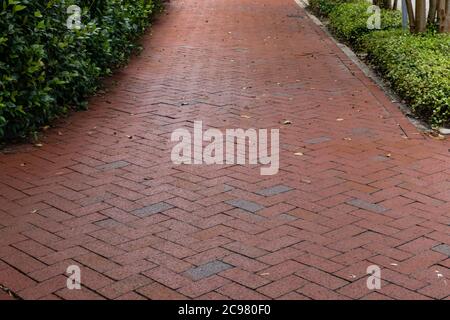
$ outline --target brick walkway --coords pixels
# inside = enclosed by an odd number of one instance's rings
[[[450,238],[449,234],[450,202],[450,143],[425,137],[416,130],[380,90],[366,78],[292,0],[173,0],[169,9],[143,41],[145,51],[112,79],[110,92],[91,101],[89,111],[72,115],[67,121],[47,131],[41,147],[20,145],[0,154],[0,283],[26,299],[77,299],[81,298],[142,299],[176,298],[291,299],[363,299],[450,298]],[[260,176],[259,166],[174,166],[170,160],[172,130],[182,127],[192,128],[194,120],[203,120],[205,126],[220,128],[281,128],[281,171],[275,176]],[[374,264],[382,267],[382,290],[371,291],[366,288],[366,268]],[[83,290],[66,289],[66,268],[72,264],[81,266]],[[290,119],[291,125],[279,124]]]

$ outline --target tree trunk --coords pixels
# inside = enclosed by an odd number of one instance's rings
[[[430,4],[428,16],[428,23],[430,24],[434,24],[436,20],[436,16],[438,3],[439,0],[430,0]]]
[[[406,0],[406,7],[408,15],[409,24],[411,33],[415,33],[415,17],[411,0]],[[401,9],[404,10],[404,8]]]
[[[450,31],[450,0],[439,0],[438,12],[439,24],[439,32],[442,33],[449,33]]]
[[[372,4],[377,6],[383,9],[391,9],[391,0],[372,0]]]
[[[415,32],[417,33],[426,31],[427,16],[426,15],[426,4],[425,0],[416,0],[416,11],[415,28]]]

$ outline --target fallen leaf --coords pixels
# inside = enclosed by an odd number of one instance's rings
[[[428,132],[427,135],[432,138],[436,140],[444,140],[446,139],[445,136],[437,132],[431,131],[433,132]]]

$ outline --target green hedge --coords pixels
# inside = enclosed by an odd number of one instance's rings
[[[309,0],[309,7],[307,7],[311,10],[316,14],[323,17],[328,17],[329,14],[339,5],[344,3],[355,2],[355,0]]]
[[[22,137],[28,133],[46,124],[52,119],[66,112],[71,108],[85,108],[86,98],[96,90],[99,77],[110,74],[112,68],[116,67],[125,61],[135,47],[134,41],[149,24],[151,14],[157,9],[157,0],[4,0],[0,0],[0,140]],[[66,23],[68,17],[67,8],[74,4],[82,7],[82,21],[83,27],[79,30],[68,30]]]
[[[390,82],[393,88],[402,98],[406,100],[415,114],[435,126],[450,125],[450,35],[439,35],[431,32],[420,35],[413,35],[401,29],[401,15],[399,11],[381,10],[381,30],[368,30],[367,21],[370,15],[366,12],[371,3],[359,0],[355,1],[337,0],[312,0],[313,11],[326,12],[325,16],[329,16],[329,26],[332,32],[339,38],[350,44],[355,50],[366,52],[368,60],[381,71]]]
[[[364,45],[368,53],[368,58],[375,64],[391,83],[399,95],[405,98],[414,112],[434,125],[450,125],[450,35],[437,35],[433,34],[415,35],[405,34],[400,31],[389,31],[387,32],[375,32],[364,38]]]
[[[355,3],[346,3],[335,6],[333,10],[329,15],[330,21],[330,26],[332,30],[338,37],[355,46],[358,46],[358,41],[363,35],[372,32],[367,26],[367,21],[372,14],[366,12],[370,5],[369,3],[363,0]],[[402,24],[401,15],[399,11],[381,9],[381,30],[396,28],[400,28]]]

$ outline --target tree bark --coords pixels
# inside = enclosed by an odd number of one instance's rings
[[[416,12],[415,27],[415,31],[416,33],[425,32],[426,30],[427,17],[426,16],[426,4],[425,0],[416,0]]]
[[[436,20],[436,16],[438,3],[439,0],[430,0],[430,5],[428,15],[428,23],[430,24],[434,24]]]
[[[450,0],[440,0],[439,3],[438,10],[439,28],[439,32],[442,33],[449,33],[450,31]]]
[[[409,24],[411,33],[415,33],[415,17],[411,0],[406,0],[406,7],[408,15]],[[404,9],[403,7],[402,10]]]

